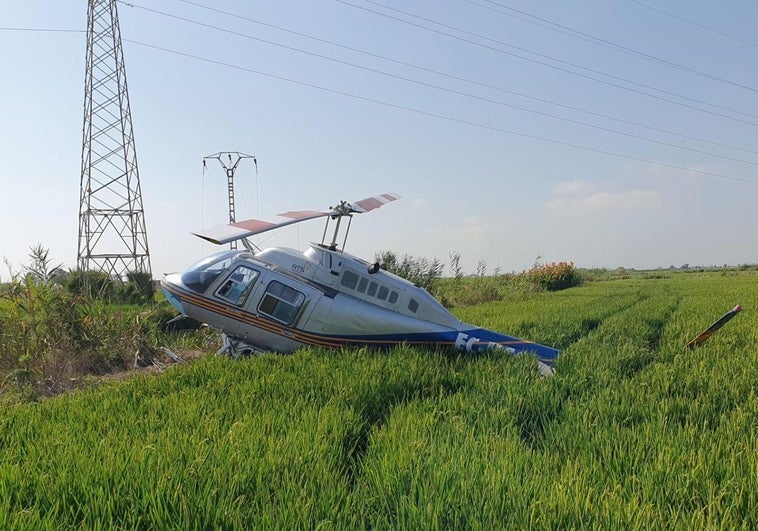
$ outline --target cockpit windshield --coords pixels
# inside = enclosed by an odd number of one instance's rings
[[[192,266],[185,272],[181,276],[182,283],[191,290],[201,293],[205,292],[214,281],[240,254],[244,254],[244,251],[232,250],[227,250],[215,253],[203,259]]]

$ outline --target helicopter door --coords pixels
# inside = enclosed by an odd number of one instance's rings
[[[305,294],[279,281],[274,280],[269,283],[265,293],[262,298],[258,308],[259,313],[267,316],[286,325],[292,325],[295,321],[306,299]]]

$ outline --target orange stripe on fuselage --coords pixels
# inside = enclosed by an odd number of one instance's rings
[[[424,345],[437,344],[443,346],[455,346],[455,341],[398,340],[362,339],[317,334],[283,325],[266,317],[260,317],[253,314],[211,299],[162,283],[164,287],[181,299],[185,300],[191,304],[209,311],[221,314],[229,318],[307,345],[334,348],[351,345],[360,346],[390,346],[404,343],[410,345]],[[492,342],[504,346],[529,344],[533,342],[523,340],[512,341]]]

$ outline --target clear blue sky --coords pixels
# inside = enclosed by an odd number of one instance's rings
[[[258,156],[259,175],[243,163],[237,173],[238,218],[263,218],[292,209],[322,209],[341,199],[357,199],[383,192],[400,193],[404,199],[355,220],[346,249],[368,259],[382,249],[443,260],[457,250],[467,273],[481,260],[504,271],[527,269],[539,254],[546,261],[570,260],[582,267],[653,267],[685,264],[721,265],[758,262],[758,37],[755,32],[758,5],[755,1],[591,0],[574,2],[510,0],[371,0],[192,1],[237,15],[229,16],[178,0],[141,0],[118,5],[123,39],[124,52],[154,277],[181,269],[216,248],[190,235],[190,231],[226,221],[225,177],[217,165],[202,173],[202,157],[218,151],[242,151]],[[0,253],[18,270],[34,243],[48,247],[53,260],[72,268],[76,265],[85,44],[85,33],[14,31],[0,29],[0,194]],[[0,28],[85,29],[85,1],[0,1]],[[282,230],[263,243],[302,248],[322,235],[320,221]],[[254,73],[150,48],[146,44],[258,71]],[[145,10],[140,6],[227,30],[221,31]]]

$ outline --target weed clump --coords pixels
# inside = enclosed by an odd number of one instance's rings
[[[14,273],[9,263],[10,282],[0,284],[0,403],[27,402],[86,385],[99,376],[121,372],[147,361],[157,362],[153,355],[159,345],[188,347],[194,351],[207,337],[207,331],[191,334],[167,334],[164,325],[176,314],[167,302],[157,297],[149,274],[134,272],[126,274],[126,282],[95,271],[66,271],[59,265],[52,265],[46,248],[39,244],[30,248],[30,263],[19,273]]]
[[[581,278],[572,262],[561,261],[547,264],[541,264],[537,263],[525,274],[531,287],[538,290],[551,291],[557,291],[580,285],[581,283]]]

